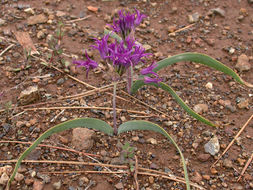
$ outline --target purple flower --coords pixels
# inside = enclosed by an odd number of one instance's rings
[[[135,9],[136,13],[136,15],[135,24],[134,22],[135,26],[137,26],[141,23],[142,19],[146,18],[147,16],[143,14],[141,14],[139,10]]]
[[[114,19],[113,24],[114,25],[109,25],[113,30],[115,32],[120,33],[123,39],[127,39],[126,38],[131,32],[135,30],[135,27],[139,25],[141,23],[142,19],[146,17],[145,15],[140,13],[140,11],[136,10],[136,14],[130,14],[129,12],[125,12],[125,13],[121,10],[118,12],[119,18],[116,22]]]
[[[146,76],[144,78],[144,83],[148,84],[149,83],[157,83],[157,84],[162,81],[162,79],[157,77],[155,78],[153,78]]]
[[[97,46],[94,45],[90,47],[94,47],[93,48],[98,50],[102,59],[105,60],[107,58],[108,58],[109,51],[108,46],[108,41],[107,43],[109,35],[105,35],[101,40],[95,39]]]
[[[87,59],[86,61],[82,60],[73,60],[73,61],[72,63],[77,65],[79,67],[85,67],[86,69],[86,78],[88,78],[88,73],[90,69],[94,69],[94,68],[98,67],[98,63],[88,57],[87,51],[85,51],[85,55]]]
[[[153,62],[151,65],[146,68],[142,69],[141,72],[142,75],[152,74],[156,76],[157,78],[158,76],[159,75],[152,70],[158,66],[156,62]]]
[[[125,41],[121,41],[119,44],[117,41],[116,42],[109,45],[109,55],[108,57],[111,62],[116,69],[116,70],[121,76],[125,71],[125,70],[131,66],[135,66],[136,65],[140,62],[143,62],[143,58],[151,54],[145,53],[144,54],[145,50],[141,45],[137,45],[134,39],[127,37]]]
[[[144,62],[143,58],[147,56],[152,55],[151,53],[145,53],[145,48],[144,48],[140,45],[135,45],[134,50],[130,58],[130,59],[133,64],[133,65],[137,65],[140,62]]]
[[[158,74],[153,71],[153,69],[157,67],[158,66],[156,62],[153,62],[151,65],[146,68],[142,69],[141,72],[142,75],[150,75],[153,77],[145,76],[144,77],[144,82],[147,83],[158,83],[162,81],[161,77],[160,79],[158,75]]]

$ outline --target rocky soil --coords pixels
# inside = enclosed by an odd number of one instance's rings
[[[83,1],[71,0],[35,1],[1,0],[0,5],[0,94],[1,107],[0,114],[0,190],[4,188],[14,166],[13,161],[29,146],[21,142],[32,142],[48,129],[59,123],[75,118],[84,117],[98,118],[112,124],[111,101],[112,88],[99,92],[86,92],[111,84],[107,66],[101,63],[99,68],[89,73],[89,78],[85,79],[85,71],[70,64],[74,58],[84,58],[84,51],[88,48],[88,54],[98,61],[98,54],[89,47],[94,43],[94,38],[102,37],[104,28],[107,23],[111,23],[118,10],[123,9],[132,11],[136,8],[148,16],[136,30],[136,38],[153,56],[150,62],[159,60],[182,52],[197,52],[206,54],[220,61],[234,70],[247,82],[253,84],[253,0],[212,1],[206,0],[140,0],[136,1],[126,0],[89,0]],[[128,120],[141,119],[155,122],[161,126],[173,137],[180,147],[186,159],[190,180],[195,184],[207,189],[228,189],[239,190],[253,189],[253,166],[252,161],[239,181],[240,174],[253,152],[253,121],[251,120],[229,150],[213,168],[211,167],[253,113],[252,88],[239,84],[225,74],[195,63],[181,62],[168,67],[159,73],[165,82],[170,85],[187,104],[197,112],[218,125],[218,129],[201,123],[189,116],[174,100],[168,93],[153,87],[143,87],[134,97],[128,97],[124,83],[118,91],[117,106],[118,125]],[[28,156],[27,160],[42,160],[42,163],[23,163],[10,189],[30,189],[34,190],[51,189],[84,190],[91,189],[136,189],[135,181],[133,173],[117,174],[101,173],[108,170],[101,165],[88,166],[74,163],[79,162],[99,163],[129,166],[131,159],[127,161],[122,157],[123,147],[128,141],[133,148],[140,167],[163,172],[168,176],[184,177],[179,155],[171,144],[158,133],[140,131],[112,137],[90,130],[77,128],[54,135],[42,142],[55,147],[39,147]],[[140,190],[167,189],[185,189],[185,184],[159,176],[137,175]],[[59,21],[63,23],[64,36],[61,42],[64,54],[58,59],[51,60],[54,66],[49,67],[42,63],[50,62],[51,48],[48,41],[55,35]],[[28,59],[23,49],[28,46],[32,48],[34,56]],[[128,169],[110,168],[114,172],[130,171]],[[80,97],[74,99],[72,95],[87,93]],[[81,173],[77,171],[94,171],[98,173]],[[74,161],[71,165],[59,161]],[[135,70],[136,75],[143,66],[142,65]],[[47,161],[58,161],[56,164]],[[63,172],[53,174],[47,172]]]

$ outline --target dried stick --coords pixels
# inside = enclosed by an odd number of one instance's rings
[[[127,169],[127,166],[121,165],[115,165],[107,164],[97,163],[85,162],[69,161],[60,161],[44,160],[22,160],[22,162],[27,163],[38,163],[55,164],[62,164],[77,165],[81,165],[94,166],[109,167],[116,168]],[[15,163],[19,160],[0,160],[0,163]]]
[[[68,148],[58,147],[50,145],[40,144],[37,146],[51,148],[61,150],[72,152],[79,154],[81,154],[85,156],[101,157],[102,156],[98,155],[87,153],[82,152],[74,150],[75,149]],[[27,142],[17,141],[13,141],[4,140],[0,141],[0,143],[10,143],[25,144],[34,144],[31,142]]]
[[[112,84],[108,85],[98,88],[100,89],[95,89],[88,91],[87,92],[73,95],[59,98],[59,100],[50,101],[37,103],[35,104],[31,104],[17,107],[20,108],[24,108],[36,106],[41,105],[47,104],[51,104],[61,102],[67,99],[78,99],[83,97],[90,96],[94,94],[99,92],[103,92],[111,89],[112,88]]]
[[[253,158],[253,151],[251,155],[251,156],[248,160],[243,169],[237,181],[240,181],[241,178],[245,172],[251,162],[252,162]]]
[[[101,162],[92,157],[88,156],[87,157],[100,164],[103,164]],[[104,167],[107,171],[112,172],[108,167],[104,166]],[[122,176],[115,174],[117,177],[121,178]]]
[[[191,24],[187,26],[182,28],[168,34],[170,34],[177,33],[187,29],[195,25],[195,23]]]
[[[65,110],[64,108],[63,111],[62,109],[60,113],[59,113],[50,120],[50,122],[54,122]]]
[[[134,177],[136,185],[136,190],[139,190],[139,185],[137,176],[138,174],[138,160],[136,154],[135,157],[135,168]]]
[[[221,158],[228,150],[232,145],[234,142],[240,135],[246,127],[253,117],[253,113],[250,118],[248,120],[240,130],[230,143],[224,151],[219,157],[213,164],[211,167],[212,168]]]
[[[91,17],[91,15],[87,15],[86,17],[76,19],[68,21],[65,22],[70,23],[71,23],[79,21],[85,20]]]
[[[63,106],[61,107],[46,107],[34,108],[30,108],[24,109],[24,111],[28,111],[45,110],[55,110],[60,109],[58,110],[65,109],[90,109],[107,110],[113,110],[113,108],[107,107],[88,107],[76,106],[70,107],[72,106]],[[115,109],[118,111],[125,111],[129,113],[141,114],[146,115],[151,115],[149,114],[144,112],[132,110],[128,110],[117,108]]]
[[[153,107],[138,99],[125,92],[122,90],[121,91],[122,93],[128,96],[141,104],[161,114],[162,114],[168,118],[170,117],[165,113],[156,109],[157,108],[153,108]]]
[[[0,53],[0,57],[6,52],[14,46],[14,44],[9,45],[5,50],[4,50]]]
[[[65,174],[76,173],[80,174],[85,173],[92,173],[107,174],[115,174],[130,173],[126,171],[85,171],[81,170],[83,171],[61,171],[45,172],[41,172],[39,173],[52,174]]]
[[[90,180],[89,184],[88,184],[84,190],[88,190],[92,185],[95,185],[95,181]]]
[[[163,175],[149,173],[147,172],[138,172],[139,175],[145,175],[157,177],[160,177],[171,180],[182,183],[186,184],[187,183],[183,180],[182,180],[175,178]],[[194,187],[198,188],[202,190],[206,189],[194,183],[190,182],[190,185]]]

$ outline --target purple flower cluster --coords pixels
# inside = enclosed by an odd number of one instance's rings
[[[135,31],[135,27],[139,25],[141,23],[142,19],[146,17],[145,15],[140,13],[141,12],[135,9],[136,13],[137,14],[130,14],[129,12],[125,12],[121,10],[118,12],[119,18],[116,22],[114,19],[113,24],[114,25],[109,25],[113,30],[114,32],[119,33],[120,33],[124,41],[130,33]]]
[[[116,40],[112,43],[108,43],[109,34],[104,36],[101,40],[95,38],[95,45],[92,45],[91,47],[98,50],[100,54],[101,58],[109,63],[114,67],[116,72],[121,76],[125,73],[127,69],[132,66],[133,67],[142,62],[144,62],[144,58],[150,55],[149,53],[145,53],[145,49],[139,44],[135,41],[134,36],[135,27],[139,25],[146,16],[142,14],[137,9],[135,14],[131,14],[122,10],[118,12],[119,18],[117,21],[113,20],[113,25],[110,25],[114,32],[119,33],[123,39],[120,43]],[[141,73],[143,75],[150,75],[144,77],[144,83],[158,83],[162,80],[158,76],[153,70],[157,65],[156,63],[152,63],[150,66],[142,70]],[[86,78],[88,75],[89,70],[97,67],[98,65],[96,62],[89,58],[86,51],[86,61],[80,60],[74,60],[73,63],[86,68]]]
[[[101,58],[107,61],[112,64],[115,68],[115,69],[120,76],[126,71],[126,69],[130,67],[130,66],[134,66],[141,62],[144,62],[143,58],[151,54],[145,53],[145,49],[140,45],[136,44],[135,40],[129,37],[124,41],[118,42],[117,43],[116,39],[114,43],[108,44],[108,36],[110,35],[106,35],[100,40],[96,40],[96,45],[92,46],[94,48],[98,50],[100,54]]]
[[[88,77],[88,73],[90,69],[93,69],[97,67],[98,65],[98,63],[91,59],[89,57],[87,53],[87,51],[85,51],[85,55],[87,60],[86,61],[82,60],[73,60],[73,64],[75,64],[79,67],[81,67],[81,66],[86,68],[86,78]]]
[[[148,76],[144,76],[144,82],[147,83],[158,83],[162,81],[161,77],[160,79],[158,75],[158,74],[153,71],[153,69],[157,67],[158,66],[156,62],[153,62],[151,65],[146,68],[142,69],[141,72],[142,75],[150,75],[153,77]]]

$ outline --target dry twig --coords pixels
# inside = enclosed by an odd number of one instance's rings
[[[250,158],[249,158],[242,171],[240,174],[240,175],[237,181],[240,181],[241,178],[244,174],[250,163],[252,162],[253,158],[253,151]]]
[[[87,107],[77,106],[63,106],[61,107],[48,107],[32,108],[28,108],[23,110],[25,111],[29,111],[46,110],[56,110],[60,109],[58,110],[67,109],[89,109],[106,110],[113,110],[113,108],[107,107],[96,107],[91,106]],[[151,115],[149,114],[144,112],[132,110],[128,110],[124,109],[116,108],[117,111],[125,111],[129,113],[139,114],[146,115]]]
[[[221,158],[228,150],[233,144],[234,142],[240,135],[246,127],[253,117],[253,113],[250,118],[248,120],[240,130],[230,143],[219,157],[214,163],[211,167],[211,168],[214,167],[214,166]]]
[[[195,25],[195,23],[194,23],[192,24],[191,24],[185,27],[179,29],[173,32],[169,33],[169,36],[171,34],[175,34],[179,32],[183,31]]]
[[[10,45],[0,53],[0,57],[6,52],[14,46],[14,44],[12,44]]]
[[[133,99],[139,103],[157,112],[167,117],[168,118],[170,117],[165,113],[156,109],[157,108],[153,108],[153,107],[138,99],[125,92],[122,90],[121,91],[122,93]]]
[[[136,154],[135,157],[135,166],[134,177],[136,185],[136,190],[139,190],[139,185],[137,176],[138,174],[138,160]]]
[[[98,155],[87,153],[82,152],[74,150],[74,149],[59,147],[54,146],[50,145],[40,144],[37,146],[51,148],[61,150],[72,152],[82,155],[87,156],[100,157],[102,156]],[[26,142],[18,141],[13,141],[4,140],[0,141],[0,143],[10,143],[25,144],[30,144],[30,145],[34,143],[30,142]]]
[[[85,20],[91,17],[91,15],[87,15],[86,17],[76,19],[68,21],[65,22],[70,23],[71,23],[79,21]]]

